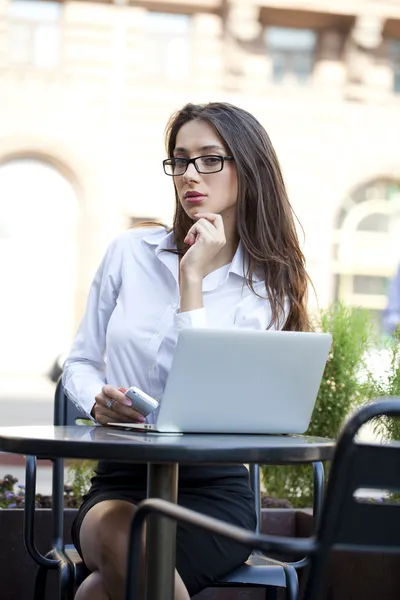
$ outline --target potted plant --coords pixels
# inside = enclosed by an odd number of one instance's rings
[[[393,397],[400,397],[400,325],[394,333],[393,338],[388,339],[381,350],[378,355],[381,365],[379,378],[376,373],[372,368],[371,364],[367,370],[366,375],[367,384],[366,388],[371,398],[382,396]],[[388,418],[380,418],[375,421],[374,426],[374,431],[376,435],[384,441],[389,441],[400,440],[400,420]]]
[[[333,335],[332,349],[327,362],[310,425],[307,434],[328,437],[336,439],[343,423],[351,411],[360,405],[380,396],[391,396],[400,395],[400,329],[395,335],[394,339],[381,346],[374,322],[368,313],[359,308],[337,303],[320,313],[318,328]],[[345,600],[360,598],[371,600],[382,598],[393,600],[399,597],[400,583],[397,566],[398,557],[381,553],[368,554],[335,552],[332,557],[323,600]],[[265,488],[269,494],[287,498],[297,508],[312,506],[312,470],[308,467],[279,467],[263,466],[262,471]],[[375,425],[375,433],[387,440],[400,439],[400,423],[393,419],[379,419]],[[312,517],[309,508],[300,521],[306,529],[297,535],[310,535]],[[329,463],[324,471],[329,472]]]
[[[320,313],[316,328],[332,334],[333,342],[319,391],[308,434],[336,438],[344,421],[351,410],[361,403],[381,395],[400,395],[400,331],[396,341],[383,349],[390,369],[377,371],[369,357],[376,343],[373,323],[367,312],[338,302]],[[312,531],[312,515],[310,510],[302,510],[312,505],[313,491],[312,469],[308,466],[262,466],[262,476],[265,488],[262,499],[262,531],[277,535],[308,536]],[[31,594],[36,567],[22,546],[24,490],[12,476],[7,476],[0,483],[0,580],[3,600],[23,600]],[[327,597],[334,600],[362,597],[367,600],[383,597],[388,600],[398,598],[394,589],[400,589],[396,570],[392,565],[393,558],[382,555],[345,556],[338,554],[332,562],[332,574],[328,583]],[[70,528],[78,506],[89,485],[93,470],[93,461],[68,461],[67,485],[65,489],[64,541],[70,543]],[[49,547],[51,535],[51,498],[37,495],[36,536],[38,549],[44,553]],[[379,577],[375,586],[369,583],[359,596],[350,588],[353,580],[365,581],[365,573],[376,572],[376,564],[386,574],[384,590]],[[376,431],[388,439],[400,439],[400,424],[388,419],[376,422]],[[203,600],[237,598],[234,590],[210,589],[197,596]],[[55,581],[49,578],[48,599],[55,597]],[[258,598],[257,591],[246,591],[246,598]]]
[[[37,567],[28,554],[25,548],[23,539],[25,490],[12,475],[6,475],[0,482],[0,587],[2,600],[24,600],[32,596],[35,576]],[[51,497],[40,494],[36,495],[35,540],[38,550],[43,553],[47,552],[51,545],[52,524],[51,505]],[[67,543],[71,543],[70,531],[79,501],[75,496],[71,485],[66,485],[64,496],[64,538]],[[56,575],[52,573],[48,582],[48,599],[57,597],[57,584]]]
[[[307,435],[313,435],[336,439],[343,423],[351,410],[365,400],[365,383],[360,380],[360,373],[364,367],[365,360],[373,340],[373,327],[369,314],[357,307],[346,306],[342,303],[335,303],[327,309],[320,311],[315,328],[332,334],[332,347],[327,361]],[[268,495],[287,498],[294,507],[299,508],[311,507],[313,503],[313,474],[310,466],[268,466],[262,466],[263,482]]]

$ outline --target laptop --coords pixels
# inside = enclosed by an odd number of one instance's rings
[[[218,433],[273,434],[303,434],[309,425],[331,344],[331,335],[326,333],[278,331],[258,331],[242,329],[187,329],[180,332],[164,394],[154,424],[122,423],[110,423],[109,425],[149,432],[170,433]]]

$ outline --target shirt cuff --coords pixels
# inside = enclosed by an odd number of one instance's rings
[[[207,325],[206,309],[204,308],[196,309],[191,311],[183,312],[179,312],[177,309],[174,314],[175,325],[178,331],[179,331],[185,328],[205,328]]]
[[[94,382],[84,381],[83,392],[79,390],[77,386],[73,386],[70,382],[66,381],[64,384],[65,391],[69,399],[82,413],[82,419],[86,418],[92,420],[95,424],[97,422],[90,413],[95,403],[95,396],[101,392],[101,390],[105,383],[104,381],[99,380]]]

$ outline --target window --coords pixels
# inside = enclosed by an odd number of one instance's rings
[[[56,357],[68,348],[76,325],[75,316],[76,301],[74,292],[77,281],[78,247],[79,202],[72,185],[56,168],[38,159],[21,157],[0,164],[0,226],[4,237],[0,237],[0,259],[2,279],[7,282],[7,292],[0,295],[0,329],[1,333],[0,362],[3,372],[14,373],[45,373]],[[29,304],[24,301],[27,290],[40,290],[40,293],[29,293]],[[24,333],[23,344],[20,337],[19,331]],[[31,191],[35,190],[34,201]]]
[[[360,275],[353,275],[353,294],[380,295],[384,295],[387,293],[388,283],[388,278],[380,276]]]
[[[400,183],[396,181],[387,179],[379,179],[368,183],[359,187],[346,199],[338,216],[336,225],[339,230],[346,220],[348,215],[356,205],[369,201],[375,201],[382,206],[388,203],[393,206],[400,201]],[[359,223],[357,229],[363,231],[387,232],[389,228],[389,218],[386,213],[381,213],[377,211],[373,211]]]
[[[164,13],[148,11],[145,22],[145,30],[147,34],[146,47],[146,58],[144,62],[145,74],[155,77],[161,77],[171,80],[176,81],[184,79],[188,76],[190,65],[190,51],[189,36],[190,18],[188,15],[180,14]]]
[[[357,230],[360,231],[365,231],[385,233],[389,232],[389,221],[390,223],[389,215],[377,213],[373,213],[365,217],[358,223]]]
[[[400,40],[388,40],[388,49],[389,59],[391,63],[393,71],[393,90],[396,94],[400,94]]]
[[[36,0],[14,0],[10,6],[10,14],[11,22],[9,44],[9,51],[10,63],[22,65],[29,65],[41,68],[54,68],[60,61],[60,42],[61,34],[60,25],[61,3]]]
[[[272,80],[276,83],[282,83],[291,78],[300,84],[307,84],[312,73],[315,57],[315,52],[317,40],[316,32],[310,29],[301,29],[281,27],[267,27],[265,33],[265,39],[268,53],[271,59],[272,65]]]
[[[346,198],[336,221],[336,229],[334,233],[333,260],[334,280],[333,285],[335,298],[362,307],[370,312],[379,327],[381,313],[387,304],[387,293],[389,277],[397,265],[398,258],[394,249],[398,247],[400,192],[400,183],[394,179],[378,178],[359,186]]]

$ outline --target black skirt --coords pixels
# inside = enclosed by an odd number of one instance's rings
[[[181,466],[179,473],[178,504],[204,514],[254,531],[256,524],[256,518],[253,493],[250,488],[247,468],[242,465],[230,465],[228,466]],[[176,567],[191,597],[218,580],[230,571],[244,563],[249,554],[249,550],[231,540],[185,523],[177,522]],[[113,499],[120,499],[136,504],[146,498],[147,476],[147,464],[130,465],[100,461],[90,489],[81,506],[72,528],[72,536],[75,545],[81,555],[79,535],[83,519],[91,507],[102,501]]]

